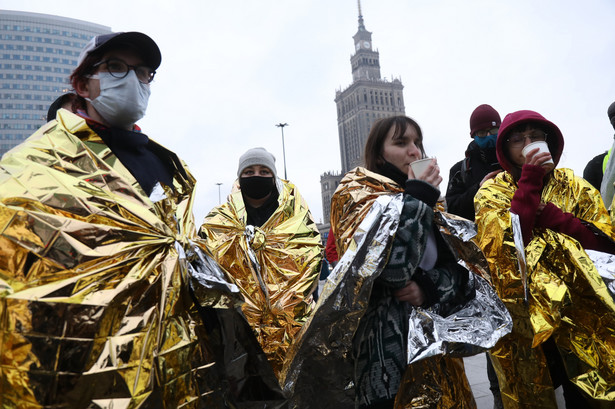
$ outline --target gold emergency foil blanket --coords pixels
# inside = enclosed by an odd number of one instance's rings
[[[511,200],[517,186],[510,174],[504,171],[492,181],[485,183],[475,198],[479,243],[489,263],[494,287],[512,315],[514,323],[513,332],[498,343],[491,351],[500,382],[504,403],[507,408],[556,408],[553,387],[541,345],[551,336],[564,361],[568,378],[594,399],[603,400],[608,407],[615,399],[615,303],[594,263],[576,240],[548,229],[534,228],[532,241],[525,248],[515,245],[515,234],[520,235],[520,228],[510,212]],[[608,214],[597,191],[581,178],[574,177],[573,172],[567,169],[556,169],[543,189],[541,201],[552,203],[582,220],[596,232],[612,239],[614,235]],[[525,287],[529,296],[525,301]]]
[[[322,256],[322,247],[319,233],[306,204],[296,187],[290,182],[282,181],[282,188],[278,197],[279,206],[268,220],[260,227],[246,226],[247,215],[241,192],[235,189],[226,203],[213,209],[205,219],[199,233],[205,240],[207,247],[216,261],[226,270],[233,281],[239,288],[245,300],[242,309],[260,344],[277,375],[286,359],[288,349],[293,342],[299,330],[313,310],[314,303],[311,294],[317,284]]]
[[[433,356],[408,366],[400,385],[400,390],[404,390],[405,394],[398,394],[395,404],[396,409],[406,408],[421,409],[449,409],[476,408],[474,401],[457,400],[458,396],[472,396],[471,388],[465,373],[465,367],[462,359],[445,356]],[[446,378],[441,376],[447,374]]]
[[[386,264],[391,243],[398,226],[402,203],[402,190],[391,180],[362,168],[357,168],[345,175],[332,200],[332,221],[341,256],[337,266],[328,278],[313,315],[302,329],[289,354],[289,360],[282,370],[282,378],[285,391],[290,398],[292,407],[354,408],[355,393],[353,381],[353,336],[367,307],[373,283]],[[451,402],[456,402],[456,408],[475,408],[475,403],[463,369],[463,361],[459,358],[435,356],[409,366],[397,396],[396,408],[444,408]],[[467,255],[466,265],[478,274],[487,268],[482,255],[475,244],[469,243],[454,219],[448,225],[444,216],[440,230],[456,253]],[[447,235],[456,235],[456,239],[447,240]],[[427,379],[430,385],[423,384]]]
[[[199,317],[191,314],[193,304],[187,290],[189,262],[183,250],[198,246],[189,239],[196,237],[192,209],[194,180],[182,163],[174,155],[174,186],[156,189],[151,200],[103,142],[86,124],[84,119],[60,109],[57,122],[51,121],[23,143],[3,156],[0,166],[0,406],[4,408],[177,408],[219,407],[222,403],[217,372],[208,350]],[[213,303],[236,298],[231,287],[214,284],[219,290]]]

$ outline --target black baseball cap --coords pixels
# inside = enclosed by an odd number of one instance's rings
[[[84,59],[92,52],[100,52],[101,54],[117,46],[127,45],[140,52],[143,59],[146,65],[155,70],[160,66],[161,60],[161,53],[156,43],[148,36],[139,32],[118,32],[95,36],[86,44],[79,57],[77,66],[80,66]]]

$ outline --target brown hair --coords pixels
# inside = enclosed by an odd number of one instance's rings
[[[89,53],[84,59],[80,65],[73,71],[69,77],[69,80],[75,92],[79,84],[87,82],[88,76],[93,74],[96,70],[95,64],[99,63],[102,56],[98,53]],[[79,109],[85,109],[86,107],[85,99],[76,93],[77,97],[73,100],[72,109],[74,113]]]
[[[415,120],[406,116],[393,116],[391,117],[383,118],[376,121],[373,124],[366,142],[364,152],[364,158],[365,166],[368,170],[376,172],[380,171],[385,162],[383,155],[384,143],[389,130],[394,129],[393,139],[399,138],[405,133],[408,126],[412,126],[416,130],[418,137],[418,144],[423,157],[425,154],[422,143],[423,138],[421,128]]]

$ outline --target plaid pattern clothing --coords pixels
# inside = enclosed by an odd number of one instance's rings
[[[418,267],[424,254],[428,235],[433,228],[433,210],[430,206],[408,194],[404,194],[404,200],[399,226],[392,244],[388,262],[374,285],[367,310],[354,336],[353,350],[355,361],[355,385],[357,389],[357,402],[360,408],[394,398],[397,392],[407,364],[406,354],[408,327],[408,304],[397,300],[393,295],[394,291],[403,287],[411,280],[416,281],[425,293],[427,306],[437,303],[446,305],[453,304],[462,296],[461,290],[467,277],[467,270],[457,264],[452,255],[437,233],[438,259],[435,267],[427,272]]]

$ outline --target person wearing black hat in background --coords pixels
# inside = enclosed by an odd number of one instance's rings
[[[610,156],[611,151],[610,149],[596,156],[588,162],[583,172],[583,178],[592,184],[596,189],[600,190],[605,170]],[[611,124],[615,129],[615,101],[608,107],[607,113]],[[608,207],[611,203],[606,203]]]
[[[474,196],[484,181],[494,177],[501,169],[498,163],[495,150],[495,143],[501,120],[497,111],[489,105],[483,103],[473,111],[470,118],[470,135],[473,139],[468,146],[463,160],[457,162],[449,171],[449,181],[446,193],[447,211],[470,220],[474,220],[474,206],[473,202]]]
[[[470,220],[474,221],[475,217],[474,208],[474,197],[482,184],[502,171],[497,159],[495,144],[501,120],[500,116],[494,108],[487,104],[482,104],[473,111],[470,117],[470,136],[474,139],[468,146],[463,160],[458,162],[450,169],[448,185],[446,195],[447,211]],[[503,408],[497,377],[487,352],[487,372],[490,384],[490,389],[494,397],[494,409]]]
[[[49,106],[47,116],[47,122],[56,119],[56,114],[59,109],[65,109],[73,112],[72,106],[74,102],[77,97],[73,92],[69,92],[60,96]]]

